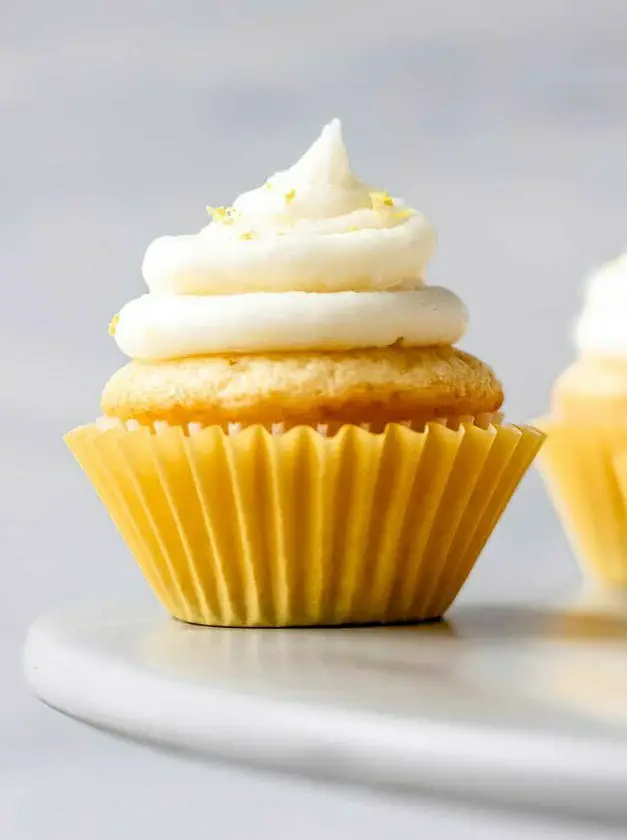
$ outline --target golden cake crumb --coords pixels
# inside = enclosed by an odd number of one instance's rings
[[[144,422],[160,419],[176,424],[198,420],[207,424],[227,422],[278,422],[287,420],[305,423],[394,421],[419,418],[425,421],[444,416],[474,415],[498,411],[503,399],[501,385],[490,367],[472,356],[449,346],[421,348],[395,347],[343,352],[208,356],[160,362],[133,361],[113,375],[103,393],[102,405],[106,414],[125,420],[134,419]]]

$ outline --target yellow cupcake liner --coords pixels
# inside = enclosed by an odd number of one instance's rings
[[[585,571],[589,571],[600,581],[614,586],[627,587],[627,426],[579,424],[549,418],[539,421],[538,425],[548,436],[538,464],[573,550]]]
[[[101,428],[98,423],[78,428],[66,435],[67,444],[87,474],[160,602],[175,617],[191,623],[227,626],[295,626],[384,623],[441,618],[456,597],[506,505],[543,441],[542,432],[530,427],[462,422],[451,428],[433,422],[420,431],[391,423],[380,434],[349,424],[332,433],[304,426],[273,433],[261,426],[242,428],[145,426]]]

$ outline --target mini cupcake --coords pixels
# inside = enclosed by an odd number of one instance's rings
[[[627,304],[627,254],[602,267],[590,280],[583,312],[577,326],[576,335],[578,358],[559,378],[554,386],[550,415],[539,424],[551,434],[539,465],[577,556],[602,582],[627,587],[627,330],[625,324],[625,308]]]
[[[175,617],[193,623],[235,626],[327,625],[436,619],[448,609],[543,439],[535,429],[502,424],[497,415],[503,399],[501,385],[488,365],[453,346],[465,332],[467,316],[463,304],[450,290],[425,285],[424,272],[435,246],[435,234],[423,216],[397,199],[364,185],[351,172],[338,121],[332,122],[300,161],[225,208],[210,208],[212,222],[197,235],[158,238],[147,250],[142,270],[150,293],[126,305],[110,327],[119,348],[133,360],[112,376],[103,393],[104,419],[69,433],[66,442],[90,478],[160,602]]]

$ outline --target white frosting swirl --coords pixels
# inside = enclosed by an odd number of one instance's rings
[[[619,357],[627,357],[627,252],[616,259],[604,265],[590,278],[586,292],[584,308],[576,327],[576,342],[580,353],[588,355]]]
[[[275,175],[263,186],[240,196],[229,211],[214,212],[214,220],[197,235],[161,237],[148,246],[142,270],[151,293],[123,307],[114,334],[119,347],[131,357],[157,360],[215,353],[351,349],[394,345],[423,346],[454,343],[463,335],[467,322],[465,306],[451,291],[424,285],[424,272],[435,246],[435,233],[423,216],[387,194],[374,191],[352,175],[337,119],[325,128],[317,141],[293,167]]]
[[[129,356],[142,359],[165,359],[215,353],[238,353],[309,350],[342,350],[351,348],[451,344],[458,340],[466,328],[466,314],[463,303],[451,292],[438,286],[423,289],[393,293],[367,292],[342,292],[331,294],[315,294],[302,292],[262,293],[234,296],[165,296],[146,295],[129,303],[121,312],[116,332],[117,345]]]
[[[435,233],[424,217],[395,200],[393,206],[373,207],[372,189],[359,181],[351,172],[339,122],[335,120],[327,126],[308,152],[291,168],[275,175],[263,186],[240,196],[233,204],[234,217],[225,221],[213,221],[197,235],[160,237],[150,245],[144,258],[143,274],[151,292],[174,294],[234,294],[255,291],[304,291],[321,292],[375,290],[420,286],[425,268],[435,249]]]

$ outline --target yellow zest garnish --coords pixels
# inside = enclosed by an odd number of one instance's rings
[[[288,204],[291,203],[294,199],[296,195],[296,190],[294,189],[289,190],[285,195],[285,199]]]
[[[347,230],[350,232],[356,232],[360,229],[358,227],[352,226]]]
[[[398,210],[393,213],[393,218],[398,219],[405,219],[415,214],[416,211],[411,208],[405,208],[407,209]]]
[[[231,207],[226,207],[222,206],[218,207],[207,206],[207,211],[215,222],[222,222],[229,225],[237,216],[237,212]]]
[[[222,221],[226,218],[228,213],[227,208],[222,206],[218,207],[207,206],[207,211],[214,221]]]
[[[239,238],[243,240],[252,240],[254,235],[252,231],[247,231],[240,234]]]
[[[386,191],[374,191],[369,193],[372,207],[375,210],[379,210],[385,207],[394,207],[394,202],[391,196]]]
[[[108,329],[109,335],[113,337],[115,334],[118,322],[120,317],[119,314],[115,314],[109,324]]]
[[[271,183],[269,179],[265,184],[265,189],[271,189],[273,188]]]

